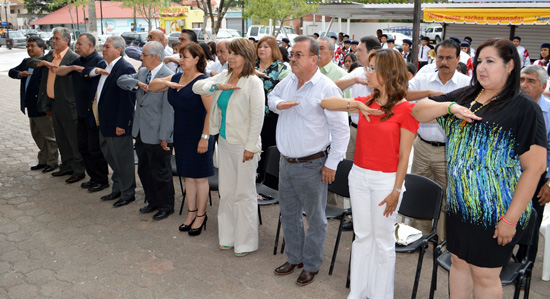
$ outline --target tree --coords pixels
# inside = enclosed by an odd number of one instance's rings
[[[275,32],[275,27],[277,22],[274,22],[270,32],[274,32],[276,37],[278,35],[283,27],[284,22],[304,16],[313,13],[318,10],[319,6],[316,4],[309,4],[304,0],[248,0],[248,5],[244,8],[243,18],[251,18],[262,22],[266,22],[272,19],[281,23],[276,33]]]
[[[162,0],[123,0],[123,6],[131,8],[134,8],[136,12],[140,14],[146,21],[148,25],[148,31],[153,30],[152,23],[154,15],[158,15],[162,2]],[[135,23],[135,27],[137,28],[137,24]]]
[[[226,1],[225,0],[221,0],[217,8],[218,9],[213,8],[210,0],[201,0],[196,2],[198,7],[204,12],[204,26],[202,27],[203,35],[206,36],[205,31],[205,26],[209,17],[211,21],[211,28],[212,34],[210,38],[213,41],[215,41],[218,32],[221,26],[222,21],[226,14],[228,9],[234,0],[230,0]],[[218,16],[215,22],[214,20],[214,16]]]
[[[30,12],[28,13],[44,14],[55,11],[56,10],[60,8],[62,6],[56,5],[52,5],[52,3],[41,0],[24,0],[24,7]]]

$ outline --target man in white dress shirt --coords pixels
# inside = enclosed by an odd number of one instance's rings
[[[327,194],[327,184],[334,182],[337,166],[344,156],[349,138],[348,118],[345,112],[328,111],[321,108],[320,103],[323,98],[334,96],[342,97],[342,92],[329,78],[321,74],[317,66],[319,58],[319,43],[311,37],[299,36],[294,41],[293,49],[289,56],[293,73],[278,84],[268,97],[269,108],[279,115],[276,136],[277,146],[281,154],[279,181],[279,186],[281,217],[286,244],[287,262],[273,271],[278,275],[287,275],[293,272],[295,267],[305,267],[295,283],[304,286],[312,283],[322,263],[327,226],[325,213]],[[302,210],[307,215],[308,229],[304,234]]]
[[[470,83],[470,77],[462,74],[456,70],[459,61],[460,49],[459,45],[453,40],[448,39],[443,41],[436,46],[436,62],[437,72],[418,74],[409,81],[409,91],[405,98],[410,101],[441,95],[466,86]],[[414,154],[411,172],[417,174],[433,179],[437,183],[445,190],[447,184],[445,143],[446,139],[443,129],[436,123],[421,123],[418,132],[418,136],[413,144]],[[437,233],[441,240],[445,239],[445,203],[442,204],[441,211]],[[415,220],[413,226],[426,232],[431,232],[432,222],[427,220]]]
[[[222,40],[217,43],[216,48],[217,61],[209,67],[206,68],[206,74],[209,76],[214,76],[220,73],[224,70],[228,70],[228,62],[227,64],[228,56],[227,44],[226,40]]]

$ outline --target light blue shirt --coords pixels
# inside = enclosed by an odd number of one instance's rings
[[[547,159],[547,168],[550,167],[550,100],[543,95],[542,94],[537,102],[538,104],[541,108],[545,122],[545,124],[547,135],[548,142]],[[546,178],[550,178],[550,173],[547,173]]]
[[[217,104],[220,108],[222,116],[222,118],[219,132],[220,136],[226,139],[226,115],[228,104],[228,103],[233,92],[233,90],[223,90],[220,95],[218,99]]]

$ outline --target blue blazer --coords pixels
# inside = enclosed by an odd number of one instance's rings
[[[128,74],[132,74],[136,73],[135,68],[122,57],[114,66],[104,84],[101,93],[98,107],[100,130],[104,137],[117,137],[116,132],[116,126],[125,130],[125,134],[120,136],[125,136],[131,134],[136,97],[135,93],[120,88],[117,84],[117,80],[121,75]]]
[[[95,97],[100,76],[89,78],[88,74],[94,67],[104,68],[106,67],[106,63],[101,55],[100,55],[94,50],[91,54],[86,57],[80,57],[68,64],[69,65],[76,65],[84,67],[84,69],[81,73],[77,72],[71,72],[73,79],[76,103],[77,117],[87,119],[90,127],[96,127],[95,119],[92,110],[92,104]]]
[[[26,65],[27,61],[30,58],[26,58],[17,66],[9,70],[9,76],[14,79],[20,79],[20,107],[21,111],[25,114],[25,107],[27,107],[27,111],[28,117],[39,117],[47,115],[42,112],[38,112],[37,107],[37,99],[39,94],[40,86],[40,81],[42,77],[41,70],[40,68],[33,69],[33,73],[30,79],[26,92],[25,87],[27,81],[29,77],[20,78],[19,73],[23,71],[27,71],[29,69]]]

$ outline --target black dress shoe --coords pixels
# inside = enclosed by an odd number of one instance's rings
[[[73,174],[70,178],[66,180],[66,184],[67,183],[71,184],[79,181],[85,178],[85,174]]]
[[[310,271],[303,270],[298,278],[296,282],[297,285],[304,286],[311,284],[314,280],[315,275],[319,272],[318,271],[312,272],[308,272]]]
[[[345,222],[342,226],[342,229],[345,231],[352,231],[353,229],[353,222],[351,221],[347,221],[349,222]]]
[[[29,169],[34,170],[39,170],[44,168],[48,165],[44,164],[36,164],[38,165],[31,166],[31,168]]]
[[[153,220],[161,220],[166,218],[174,212],[174,210],[169,210],[167,211],[165,210],[157,212],[153,217],[152,216]]]
[[[145,214],[153,212],[159,209],[156,207],[154,207],[150,205],[147,206],[143,207],[139,209],[139,212],[143,214]]]
[[[127,205],[132,202],[135,201],[135,197],[132,197],[128,199],[120,199],[113,204],[114,207],[119,207]]]
[[[104,201],[108,201],[113,200],[120,197],[121,195],[121,193],[119,192],[117,193],[111,193],[107,195],[101,197],[101,200]]]
[[[90,187],[89,186],[88,192],[91,193],[97,192],[105,189],[109,187],[110,185],[107,183],[101,184],[103,183],[97,183]]]
[[[303,267],[303,263],[297,264],[292,264],[288,262],[285,262],[284,264],[274,270],[274,273],[278,275],[287,275],[293,273],[295,267],[301,268]]]
[[[73,171],[71,170],[60,170],[56,172],[53,172],[51,175],[55,177],[58,177],[68,175],[73,175]]]
[[[96,183],[91,180],[86,182],[81,183],[80,187],[84,189],[88,189],[96,184]]]
[[[49,165],[45,167],[42,171],[43,173],[47,173],[57,169],[58,167],[58,165],[49,166]]]

